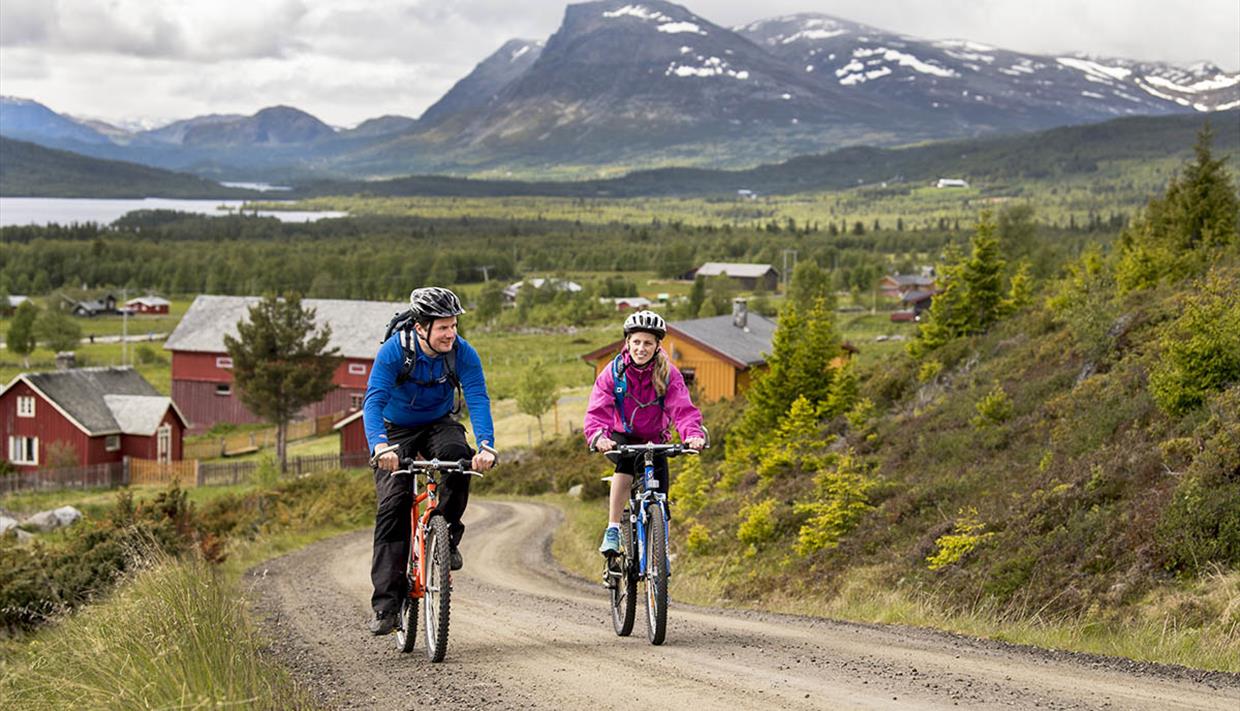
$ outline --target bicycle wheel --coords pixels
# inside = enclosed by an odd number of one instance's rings
[[[402,653],[410,653],[415,646],[419,599],[407,593],[400,608],[399,621],[396,635],[396,648]],[[417,572],[416,554],[411,551],[407,572],[407,591],[412,590]]]
[[[666,552],[666,523],[660,507],[652,505],[649,510],[650,515],[647,527],[647,540],[646,555],[647,559],[646,582],[646,602],[648,639],[652,645],[661,645],[665,639],[666,629],[668,594],[668,574]]]
[[[635,617],[637,579],[633,554],[633,533],[627,510],[624,515],[624,523],[621,527],[621,555],[612,557],[607,565],[618,567],[618,577],[610,588],[612,622],[617,636],[627,636],[631,633]]]
[[[449,625],[451,585],[450,576],[450,557],[448,525],[444,517],[436,515],[431,518],[426,531],[426,545],[425,554],[426,580],[424,594],[424,609],[428,659],[433,662],[441,662],[446,654]]]

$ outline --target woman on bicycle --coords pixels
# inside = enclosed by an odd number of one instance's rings
[[[597,377],[586,412],[583,430],[590,447],[604,453],[619,444],[665,443],[669,436],[669,425],[674,425],[688,447],[699,450],[706,441],[700,412],[692,402],[682,375],[659,346],[667,331],[663,317],[651,311],[637,311],[624,321],[624,348]],[[609,523],[599,550],[604,555],[620,554],[620,518],[638,467],[637,455],[618,456],[610,488]],[[656,472],[661,492],[667,493],[668,473],[666,457],[657,457]]]

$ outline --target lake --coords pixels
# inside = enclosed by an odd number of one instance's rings
[[[62,224],[92,222],[108,224],[131,211],[160,209],[221,216],[228,214],[229,209],[234,211],[244,202],[239,200],[201,200],[156,198],[134,199],[39,198],[0,197],[0,227],[7,226],[57,223]],[[285,222],[306,222],[326,218],[347,216],[347,212],[331,211],[260,211],[258,215],[275,217]]]

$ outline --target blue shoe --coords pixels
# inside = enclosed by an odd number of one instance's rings
[[[602,543],[599,548],[599,552],[604,555],[619,555],[621,552],[620,532],[618,528],[608,527],[605,532]]]

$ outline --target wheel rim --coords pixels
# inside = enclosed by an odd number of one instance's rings
[[[438,557],[430,553],[434,543],[433,534],[427,536],[427,548],[428,554],[425,561],[426,577],[424,592],[425,621],[428,637],[428,647],[433,648],[437,638],[438,628],[438,612],[440,592],[439,579],[439,562]]]

